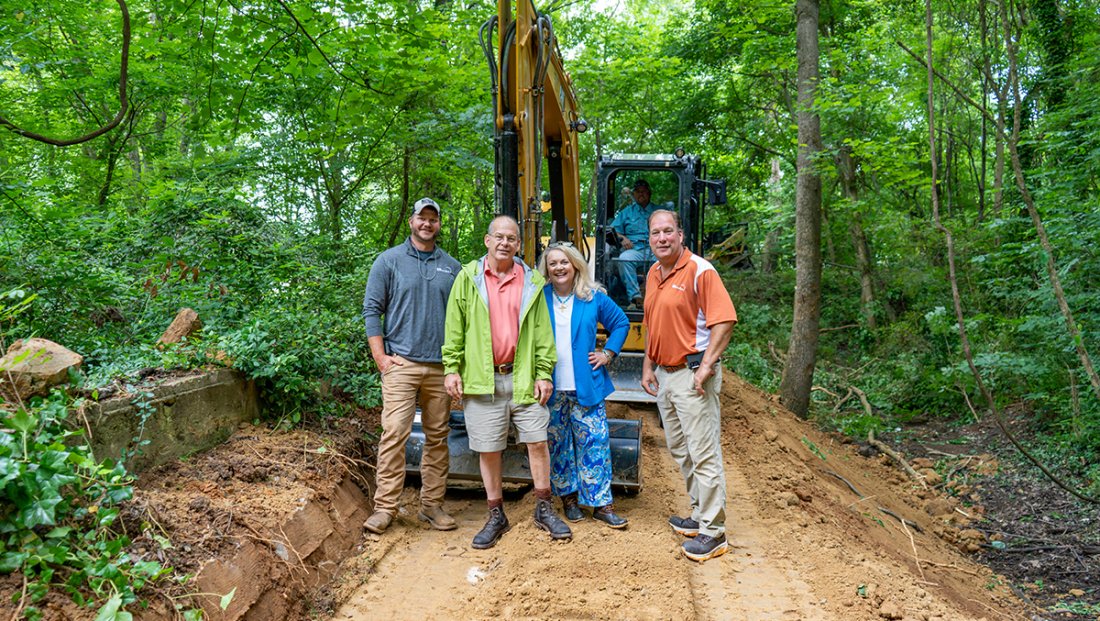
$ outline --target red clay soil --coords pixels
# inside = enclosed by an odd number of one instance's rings
[[[177,576],[192,575],[185,586],[169,579],[140,593],[151,605],[146,611],[135,605],[128,607],[138,620],[157,621],[180,618],[175,608],[204,608],[204,619],[261,621],[306,618],[314,592],[332,578],[340,562],[355,551],[361,537],[361,525],[369,513],[365,462],[360,461],[362,431],[352,428],[324,435],[303,430],[281,432],[245,425],[220,447],[142,475],[122,516],[133,542],[128,551],[143,560],[155,559],[174,568]],[[37,604],[47,620],[94,620],[95,610],[77,608],[65,595],[51,593],[44,604]],[[16,607],[7,596],[0,603],[0,619],[11,619]],[[0,591],[18,593],[20,584],[8,576],[0,584]],[[225,612],[219,606],[222,596],[234,592]]]

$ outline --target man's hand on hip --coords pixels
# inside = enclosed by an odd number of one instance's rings
[[[374,361],[382,374],[384,374],[389,371],[392,366],[403,366],[403,360],[397,356],[393,355],[384,355]]]
[[[694,387],[697,393],[701,395],[705,395],[705,390],[704,385],[707,380],[715,374],[713,365],[703,363],[694,371]]]
[[[444,386],[447,393],[455,400],[461,400],[463,396],[463,385],[460,373],[452,373],[446,375],[444,379]]]
[[[643,369],[641,380],[641,386],[645,392],[652,396],[656,396],[659,384],[653,370],[647,366]]]
[[[534,395],[540,405],[545,405],[551,396],[553,391],[553,383],[549,380],[541,379],[535,381],[534,390]]]
[[[621,245],[622,249],[626,250],[633,249],[634,245],[632,241],[625,236],[621,238]]]

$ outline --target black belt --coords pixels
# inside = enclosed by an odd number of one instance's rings
[[[514,363],[510,362],[509,363],[505,363],[494,366],[494,372],[498,374],[511,374],[514,367]]]

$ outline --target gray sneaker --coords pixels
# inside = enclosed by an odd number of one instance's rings
[[[699,532],[699,524],[689,517],[685,518],[673,515],[669,519],[669,523],[673,530],[679,534],[686,537],[695,537]]]
[[[694,538],[684,542],[682,545],[682,550],[685,556],[694,561],[702,562],[725,554],[728,550],[728,544],[724,534],[714,538],[704,534],[700,534]]]

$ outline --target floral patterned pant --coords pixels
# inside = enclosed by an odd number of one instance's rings
[[[612,475],[609,431],[604,403],[586,408],[577,402],[575,391],[556,391],[548,405],[550,410],[550,419],[548,435],[551,458],[551,486],[554,494],[560,496],[577,492],[579,504],[592,507],[606,506],[612,503],[610,486]]]

